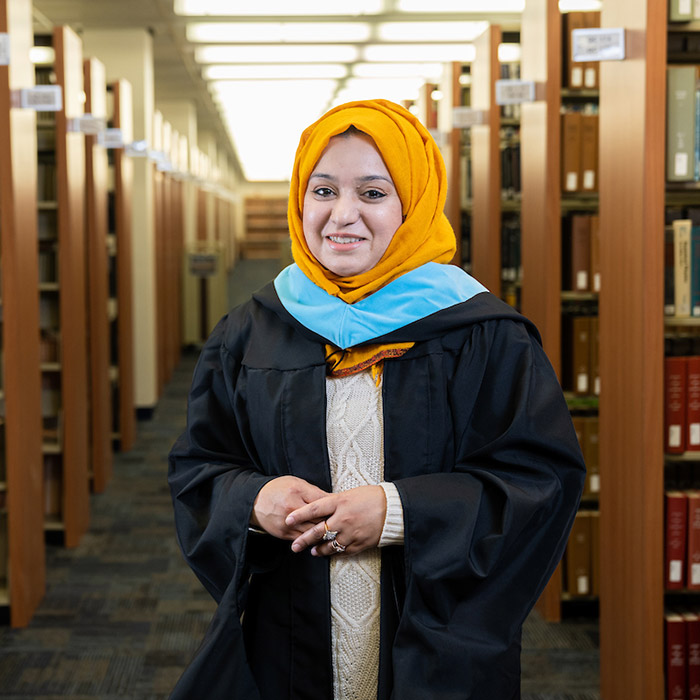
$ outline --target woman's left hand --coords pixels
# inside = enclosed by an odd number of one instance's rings
[[[338,553],[330,541],[322,541],[326,530],[337,532],[336,541],[345,548],[345,554],[355,554],[378,545],[384,524],[386,513],[386,498],[382,486],[362,486],[356,488],[322,497],[290,513],[286,520],[286,525],[291,526],[298,522],[322,520],[293,541],[292,550],[297,553],[312,546],[311,554],[315,556],[325,556]]]

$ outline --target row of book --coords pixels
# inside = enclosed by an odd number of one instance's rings
[[[519,217],[507,216],[502,219],[501,234],[501,276],[502,282],[519,284],[522,279],[521,244],[521,227]]]
[[[50,248],[41,247],[38,252],[39,280],[40,283],[53,282],[57,282],[57,252],[54,246]]]
[[[599,218],[597,214],[575,214],[562,220],[562,283],[563,289],[577,292],[600,292],[601,280],[600,269],[599,236]]]
[[[572,392],[577,395],[596,396],[600,394],[599,354],[599,325],[598,316],[592,315],[563,315],[562,320],[562,385],[565,391]]]
[[[586,597],[599,595],[599,511],[580,510],[576,515],[568,541],[564,557],[563,578],[563,591],[571,597]]]
[[[664,582],[666,590],[700,590],[700,489],[665,491],[665,535]]]
[[[700,181],[700,92],[699,87],[700,65],[667,65],[667,120],[666,179],[671,182]]]
[[[572,415],[572,421],[582,452],[586,466],[586,479],[582,496],[584,500],[597,499],[599,495],[601,483],[600,476],[599,442],[599,419],[597,415]]]
[[[572,31],[576,29],[587,29],[600,27],[602,14],[598,11],[575,11],[562,14],[563,60],[563,68],[562,73],[563,87],[573,90],[588,89],[599,89],[599,64],[595,62],[579,62],[573,61],[572,50]]]
[[[501,162],[501,184],[502,196],[505,198],[513,198],[521,192],[521,150],[520,145],[519,130],[512,127],[501,129],[501,142],[500,146]]]
[[[700,354],[692,355],[667,355],[664,359],[664,449],[667,454],[680,454],[690,451],[700,451]]]
[[[697,610],[667,611],[664,616],[666,689],[666,700],[700,700],[700,615]]]
[[[56,167],[54,163],[44,162],[40,160],[37,165],[37,198],[38,202],[56,201],[57,196]]]
[[[593,193],[598,191],[598,161],[599,117],[593,106],[589,105],[577,109],[571,108],[561,114],[561,188],[564,193]]]
[[[700,317],[700,225],[692,219],[674,219],[670,225],[665,225],[664,248],[665,281],[664,298],[664,312],[666,316],[679,318]],[[695,214],[700,213],[695,209],[691,212]]]

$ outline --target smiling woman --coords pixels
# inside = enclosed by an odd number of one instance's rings
[[[187,428],[170,452],[170,478],[179,542],[190,565],[220,605],[204,641],[171,698],[369,700],[442,698],[515,700],[520,697],[520,640],[522,624],[562,555],[581,492],[585,468],[562,391],[531,323],[450,262],[455,250],[454,234],[443,212],[446,190],[445,170],[437,145],[419,121],[399,105],[383,100],[348,103],[332,110],[302,132],[294,163],[288,210],[294,264],[220,322],[201,353],[189,398]]]

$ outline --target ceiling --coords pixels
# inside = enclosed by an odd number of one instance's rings
[[[455,13],[413,12],[410,17],[397,10],[399,0],[383,0],[383,10],[380,14],[355,17],[351,15],[327,17],[283,17],[264,14],[267,0],[256,0],[263,13],[257,16],[247,14],[243,17],[227,16],[186,17],[175,14],[173,0],[33,0],[35,28],[47,30],[58,24],[68,24],[79,34],[83,29],[106,28],[147,28],[153,36],[156,102],[189,99],[197,105],[198,129],[218,133],[221,142],[227,143],[233,157],[237,158],[236,150],[228,138],[229,131],[202,75],[202,66],[195,61],[195,45],[186,39],[186,24],[192,21],[223,22],[317,21],[321,20],[377,22],[412,19],[453,21],[497,19],[504,29],[518,29],[520,13],[512,12],[494,15],[490,10],[498,0],[465,1],[469,6],[481,5],[481,9]],[[227,7],[235,7],[237,0],[230,0]],[[425,6],[430,7],[435,1],[426,0]],[[288,0],[291,8],[296,0]],[[324,4],[319,2],[318,7],[323,8]]]

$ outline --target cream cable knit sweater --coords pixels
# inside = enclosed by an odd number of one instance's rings
[[[387,514],[379,546],[403,543],[403,513],[400,498],[394,484],[382,483],[384,458],[383,449],[383,412],[381,386],[376,386],[369,370],[342,378],[329,378],[326,383],[327,401],[327,438],[333,493],[365,485],[380,484],[384,489],[387,500]],[[353,556],[332,556],[330,560],[330,585],[334,686],[334,700],[376,700],[379,663],[380,620],[380,579],[381,563],[379,549],[372,549]],[[343,543],[341,531],[337,539]]]

